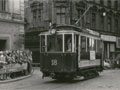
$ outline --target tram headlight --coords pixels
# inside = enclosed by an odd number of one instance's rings
[[[55,28],[54,30],[53,28],[50,32],[51,34],[55,34],[56,32]]]

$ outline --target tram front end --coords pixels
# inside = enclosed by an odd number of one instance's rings
[[[74,77],[75,74],[77,69],[77,63],[76,54],[73,50],[73,44],[72,46],[73,41],[72,37],[74,37],[73,34],[70,33],[68,34],[57,32],[59,33],[55,34],[54,35],[47,32],[43,32],[45,33],[40,34],[40,69],[43,74],[43,77],[52,77],[53,79],[70,78]]]
[[[73,75],[76,71],[76,65],[74,63],[76,62],[73,62],[75,57],[76,57],[75,54],[76,53],[70,53],[72,54],[67,53],[69,54],[61,53],[42,53],[41,56],[41,71],[43,72],[43,76],[45,77],[49,76],[55,79],[56,78],[66,77],[66,78],[71,76],[69,75]]]

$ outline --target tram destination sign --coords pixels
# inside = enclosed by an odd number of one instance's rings
[[[99,36],[100,34],[97,32],[90,29],[86,29],[90,34]]]

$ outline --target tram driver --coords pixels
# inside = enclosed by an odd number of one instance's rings
[[[71,40],[72,39],[68,39],[67,45],[68,43],[68,47],[67,51],[70,52],[71,50],[71,45],[72,47],[71,43],[72,45]]]
[[[72,50],[72,40],[70,39],[72,39],[70,35],[68,36],[67,34],[66,38],[65,43],[66,41],[65,45],[66,43],[65,47],[66,45],[66,50],[67,52],[71,52]]]

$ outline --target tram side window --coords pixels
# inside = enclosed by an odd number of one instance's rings
[[[85,36],[81,36],[81,52],[86,52],[86,37]]]
[[[90,51],[90,38],[87,37],[87,51]]]
[[[62,52],[62,47],[63,49],[62,44],[62,35],[58,35],[54,36],[52,35],[48,35],[47,38],[47,48],[48,52],[59,52],[57,51]]]
[[[65,51],[68,52],[72,52],[72,35],[70,34],[66,35],[65,36]]]
[[[76,52],[78,52],[78,48],[79,44],[78,46],[79,41],[78,43],[79,37],[79,35],[75,35],[74,38],[74,47],[75,45],[74,50]]]
[[[85,36],[81,36],[81,55],[80,53],[81,60],[88,60],[90,57],[89,52],[87,52],[87,40],[86,42],[87,38]]]
[[[102,51],[102,45],[101,40],[97,40],[97,50],[95,51],[100,52]]]
[[[96,41],[97,40],[93,39],[94,41],[93,50],[96,51]]]
[[[92,50],[96,51],[96,40],[94,39],[92,39]]]
[[[87,41],[89,46],[88,47],[89,52],[90,50],[94,50],[95,52],[96,48],[96,40],[92,38],[89,38],[88,41]]]
[[[41,37],[41,52],[45,52],[45,36],[43,34]]]

